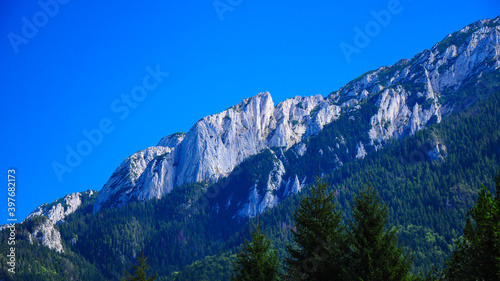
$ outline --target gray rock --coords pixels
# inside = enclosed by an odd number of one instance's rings
[[[179,133],[165,137],[155,146],[136,153],[125,160],[115,171],[103,188],[94,206],[95,213],[103,208],[121,206],[133,198],[144,200],[163,197],[177,186],[187,183],[203,181],[214,182],[230,173],[243,160],[268,148],[278,147],[285,151],[296,144],[296,157],[302,157],[308,150],[302,141],[319,132],[328,124],[345,114],[352,120],[356,120],[354,112],[361,109],[369,98],[376,105],[376,111],[370,120],[369,143],[358,143],[355,153],[356,158],[365,158],[370,145],[376,152],[390,139],[401,139],[423,129],[431,122],[439,122],[454,110],[453,104],[443,104],[439,101],[449,92],[458,89],[468,80],[499,68],[500,42],[500,17],[493,20],[479,21],[447,37],[429,50],[423,51],[410,60],[404,59],[389,67],[383,67],[365,74],[324,98],[320,95],[308,97],[297,96],[275,105],[268,92],[258,94],[222,112],[202,118],[185,134]],[[250,217],[260,212],[262,199],[266,198],[263,206],[274,206],[272,195],[259,194],[255,188],[250,191],[249,204],[243,212]],[[345,150],[349,151],[343,139],[335,144],[338,150],[343,143]],[[299,185],[294,184],[293,190],[300,190]],[[293,193],[290,185],[286,194]],[[289,179],[281,185],[292,184]],[[344,164],[338,160],[339,166]]]
[[[88,197],[92,196],[94,192],[90,190],[86,191],[87,192],[74,193],[67,195],[61,200],[57,200],[50,204],[44,204],[38,207],[33,211],[28,216],[25,220],[28,220],[38,216],[43,216],[47,218],[45,222],[34,227],[30,234],[29,239],[30,243],[34,243],[36,241],[42,245],[46,246],[58,252],[64,252],[61,240],[61,236],[58,230],[53,227],[57,224],[63,223],[65,218],[77,210],[82,203],[82,196],[86,196]]]

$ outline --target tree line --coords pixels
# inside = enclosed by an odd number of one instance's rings
[[[318,177],[311,190],[311,194],[302,199],[293,216],[295,220],[295,227],[292,231],[293,242],[287,245],[288,256],[281,268],[276,250],[272,249],[271,243],[260,230],[260,224],[256,224],[251,236],[251,241],[246,241],[235,259],[232,280],[236,281],[263,280],[267,281],[282,280],[421,280],[500,280],[500,196],[500,169],[495,181],[496,197],[483,185],[476,203],[468,212],[464,235],[459,241],[455,250],[443,269],[436,269],[424,277],[410,274],[413,256],[398,243],[397,230],[393,225],[389,225],[387,205],[383,204],[376,190],[370,185],[359,192],[352,207],[352,219],[344,223],[342,213],[334,201],[333,193],[328,193],[328,184]]]

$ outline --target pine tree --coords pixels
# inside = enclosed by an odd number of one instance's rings
[[[492,199],[492,195],[483,184],[477,202],[467,214],[467,219],[465,227],[463,240],[458,242],[457,249],[453,254],[445,270],[445,277],[449,280],[500,280],[500,177],[500,169],[495,181],[496,197]]]
[[[401,280],[406,280],[411,266],[411,259],[409,255],[403,251],[402,247],[398,246],[398,240],[395,227],[387,228],[388,220],[388,213],[386,205],[381,204],[380,199],[376,191],[373,187],[369,186],[355,198],[355,204],[353,210],[353,222],[350,227],[349,234],[351,249],[349,271],[349,280],[378,280],[382,281]]]
[[[231,277],[231,280],[238,281],[255,281],[259,280],[266,281],[273,281],[278,280],[279,266],[277,251],[270,249],[270,241],[265,238],[264,234],[261,233],[260,229],[261,225],[257,224],[251,235],[252,241],[245,240],[245,244],[241,252],[238,253],[236,259],[233,270],[235,275]]]
[[[149,277],[147,272],[149,271],[150,267],[148,263],[148,258],[144,256],[144,252],[140,257],[138,255],[137,258],[137,265],[133,265],[134,271],[134,275],[130,274],[128,271],[124,270],[124,274],[125,276],[121,278],[124,281],[154,281],[157,277],[157,273],[153,276]]]
[[[302,199],[297,210],[293,216],[296,223],[296,230],[292,230],[292,237],[295,244],[287,245],[288,255],[285,261],[285,280],[342,280],[345,257],[346,241],[344,233],[344,227],[341,223],[342,217],[342,212],[336,209],[337,205],[332,202],[334,194],[327,194],[328,184],[317,177],[316,183],[311,190],[311,195]]]

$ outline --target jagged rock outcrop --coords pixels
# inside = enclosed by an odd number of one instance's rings
[[[459,31],[449,35],[442,41],[431,48],[420,53],[410,60],[404,59],[392,66],[384,67],[367,73],[343,87],[338,91],[329,95],[330,99],[342,104],[342,107],[351,107],[372,96],[378,96],[377,101],[378,112],[371,118],[371,128],[369,132],[370,142],[376,149],[380,148],[383,142],[392,138],[401,138],[410,135],[423,128],[431,121],[440,122],[443,116],[453,111],[453,104],[446,104],[441,101],[460,87],[470,79],[499,68],[500,42],[500,17],[492,20],[482,20],[466,27]]]
[[[446,145],[438,141],[433,141],[431,145],[431,149],[427,152],[427,154],[432,161],[435,161],[444,162],[446,158],[448,155]]]
[[[285,192],[284,195],[287,196],[298,193],[301,191],[302,187],[302,185],[297,175],[295,175],[293,179],[288,181],[285,188]]]
[[[106,184],[102,189],[98,198],[95,204],[99,209],[103,202],[101,198],[113,199],[115,205],[119,206],[126,203],[130,199],[133,194],[131,194],[132,189],[143,173],[149,163],[158,156],[165,155],[173,149],[167,146],[155,146],[138,152],[124,160],[114,172]],[[161,142],[167,142],[164,137]]]
[[[245,203],[239,202],[241,206],[238,211],[233,217],[233,218],[237,216],[245,218],[246,217],[252,218],[266,211],[267,209],[272,208],[277,205],[280,199],[280,189],[287,185],[283,177],[286,172],[283,162],[278,158],[274,152],[272,152],[273,156],[273,168],[269,172],[264,190],[263,189],[260,193],[257,187],[258,185],[258,180],[253,186],[249,187],[248,199]],[[300,189],[300,183],[298,188]]]
[[[265,92],[251,98],[246,99],[239,104],[220,113],[208,116],[197,122],[187,134],[179,133],[163,138],[158,145],[136,153],[125,160],[115,171],[102,190],[94,206],[94,212],[104,207],[115,207],[123,205],[132,198],[143,200],[159,198],[168,193],[176,186],[186,183],[202,181],[215,181],[219,178],[227,175],[246,158],[270,147],[282,147],[286,149],[306,138],[317,133],[327,124],[339,117],[341,111],[340,107],[330,102],[319,95],[311,97],[297,97],[283,101],[275,106],[269,93]]]
[[[367,154],[366,149],[365,151],[364,145],[360,142],[359,142],[356,147],[356,156],[354,156],[358,159],[361,158],[363,159]]]
[[[89,189],[88,191],[84,192],[68,194],[63,198],[57,200],[50,204],[43,204],[35,209],[25,220],[26,221],[41,216],[45,217],[42,223],[35,225],[31,232],[29,237],[30,243],[34,243],[36,241],[45,246],[58,252],[63,252],[63,248],[59,231],[54,228],[55,224],[63,223],[65,218],[77,210],[82,205],[82,197],[91,197],[95,192]]]
[[[400,139],[416,132],[433,123],[438,123],[457,108],[450,96],[468,81],[499,68],[500,42],[500,18],[479,21],[446,37],[443,41],[409,59],[404,59],[391,66],[384,67],[368,72],[327,96],[295,97],[284,101],[275,106],[270,94],[266,92],[245,100],[223,112],[202,118],[185,134],[179,133],[165,137],[155,146],[136,153],[125,160],[115,171],[103,188],[94,206],[95,213],[103,208],[122,206],[133,198],[144,200],[162,197],[177,186],[187,183],[203,181],[214,182],[227,175],[245,159],[266,149],[279,147],[286,151],[295,145],[293,152],[300,158],[308,152],[307,144],[303,141],[321,131],[324,126],[344,115],[354,121],[354,113],[363,107],[372,106],[375,113],[371,116],[367,138],[356,140],[355,158],[363,158],[371,151],[381,149],[387,141],[394,138]],[[248,204],[239,212],[251,217],[276,204],[277,199],[268,192],[260,194],[256,187],[247,187],[249,191]],[[299,192],[302,185],[296,177],[279,181],[280,188],[285,188],[284,195]],[[343,166],[342,161],[336,156],[337,166]],[[278,183],[274,181],[269,183],[274,189]],[[337,140],[337,150],[343,140]],[[318,156],[323,155],[323,150],[318,150]],[[435,153],[443,154],[441,150]]]

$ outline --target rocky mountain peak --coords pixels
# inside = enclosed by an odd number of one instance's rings
[[[185,133],[182,133],[178,132],[180,133],[175,133],[171,135],[165,137],[161,139],[157,145],[158,146],[160,146],[172,148],[176,147],[178,144],[182,142],[185,136]]]
[[[372,106],[375,110],[370,120],[370,129],[366,132],[369,141],[357,139],[355,152],[357,158],[364,158],[370,151],[380,149],[390,139],[411,135],[433,123],[438,123],[451,112],[456,110],[452,94],[470,80],[499,68],[500,40],[500,17],[492,20],[479,21],[449,35],[429,50],[424,50],[410,59],[403,59],[391,66],[384,66],[364,74],[324,98],[320,95],[308,97],[297,96],[283,101],[275,105],[269,92],[264,92],[246,99],[222,112],[207,116],[195,123],[187,133],[177,133],[163,138],[157,145],[138,152],[124,160],[104,186],[94,206],[95,213],[103,208],[122,206],[133,198],[141,200],[160,198],[182,184],[202,181],[215,182],[220,178],[228,175],[239,164],[248,157],[270,148],[280,148],[285,151],[296,145],[297,155],[301,157],[307,150],[307,146],[303,141],[321,131],[323,127],[343,115],[353,119],[362,106]],[[293,184],[293,190],[300,190],[299,185]],[[298,182],[292,177],[287,182]],[[243,213],[253,214],[250,209]]]
[[[31,231],[29,238],[31,245],[36,241],[41,244],[50,248],[58,252],[63,252],[63,248],[61,240],[61,236],[58,230],[53,227],[57,224],[64,223],[64,219],[69,215],[75,212],[81,205],[83,200],[94,195],[94,191],[88,189],[88,191],[70,194],[49,204],[43,204],[35,209],[25,220],[26,221],[41,216],[46,218],[42,223],[35,226]]]
[[[283,101],[275,106],[270,93],[265,91],[253,97],[248,98],[220,113],[207,116],[198,121],[186,134],[178,133],[163,138],[158,145],[136,153],[124,160],[103,188],[93,210],[98,211],[104,207],[115,207],[123,205],[132,198],[143,200],[159,198],[168,193],[176,186],[186,183],[202,181],[215,181],[219,178],[227,175],[246,158],[270,147],[282,147],[287,149],[299,142],[304,138],[318,133],[322,128],[340,115],[340,107],[329,102],[319,95],[311,97],[297,97]]]

